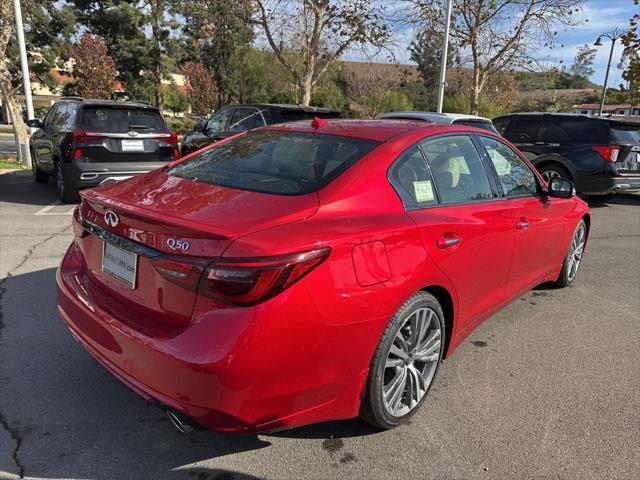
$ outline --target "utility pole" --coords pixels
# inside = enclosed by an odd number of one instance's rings
[[[443,107],[444,93],[446,82],[446,70],[447,66],[448,50],[452,4],[452,0],[447,0],[444,22],[445,27],[442,52],[440,73],[438,94],[437,111],[438,113],[442,113]]]
[[[608,38],[612,41],[604,82],[600,106],[599,111],[599,116],[603,116],[604,104],[605,104],[606,92],[612,57],[616,41],[625,34],[624,32],[618,29],[613,30],[613,31],[606,33],[600,35],[594,44],[596,46],[603,46],[602,37]]]
[[[20,0],[13,0],[16,26],[16,34],[18,42],[23,80],[23,85],[25,96],[25,100],[28,120],[34,118],[30,79],[26,50]],[[21,157],[26,167],[31,167],[31,160],[28,143],[24,144],[19,145]]]

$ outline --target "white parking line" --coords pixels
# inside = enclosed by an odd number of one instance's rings
[[[61,212],[50,212],[54,207],[65,205],[60,201],[58,200],[51,204],[46,206],[34,213],[35,216],[46,215],[71,215],[76,206],[72,206],[69,211]]]

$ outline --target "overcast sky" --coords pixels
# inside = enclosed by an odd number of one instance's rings
[[[634,7],[631,0],[586,0],[582,16],[583,23],[559,33],[554,48],[546,48],[536,53],[540,59],[546,59],[548,66],[565,64],[567,68],[571,65],[579,47],[585,44],[592,46],[600,34],[610,31],[616,28],[628,29],[629,20],[633,13]],[[394,53],[399,63],[411,63],[407,47],[413,36],[413,29],[404,24],[394,32],[394,39],[396,46]],[[609,39],[603,39],[603,46],[597,47],[597,53],[594,64],[594,73],[590,79],[594,82],[601,85],[604,79],[607,62],[611,44]],[[616,87],[623,82],[621,75],[622,71],[617,68],[622,52],[622,47],[618,41],[614,50],[610,75],[608,85]],[[344,58],[350,60],[362,60],[362,52],[355,50],[347,53]],[[375,60],[384,62],[384,55],[376,55]]]

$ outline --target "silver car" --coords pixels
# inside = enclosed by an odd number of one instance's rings
[[[471,126],[490,131],[494,133],[498,133],[493,125],[491,120],[487,118],[469,114],[449,113],[441,113],[421,111],[409,111],[405,112],[389,112],[377,115],[376,118],[389,118],[408,119],[421,120],[429,122],[457,125]]]

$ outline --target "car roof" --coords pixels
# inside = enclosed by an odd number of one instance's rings
[[[158,111],[157,107],[146,101],[133,100],[121,101],[117,100],[95,99],[88,99],[81,97],[69,96],[67,97],[61,97],[58,102],[63,102],[67,101],[78,102],[83,105],[111,107],[124,107],[139,108]]]
[[[486,122],[491,124],[491,120],[487,118],[469,114],[451,113],[442,113],[423,111],[406,111],[402,112],[389,112],[378,115],[376,118],[390,118],[415,119],[439,123],[451,124],[458,120],[465,120]]]
[[[245,104],[230,104],[221,108],[232,107],[243,107],[266,108],[271,108],[285,110],[291,110],[308,112],[313,113],[313,112],[326,113],[339,113],[340,111],[336,109],[327,108],[321,107],[310,106],[306,106],[294,104],[286,104],[264,103],[247,103]]]
[[[403,133],[414,130],[429,128],[442,128],[442,125],[425,125],[424,121],[408,119],[325,119],[321,127],[315,128],[312,126],[313,120],[304,120],[286,123],[275,124],[260,128],[259,130],[269,130],[316,133],[335,135],[366,139],[382,142]]]
[[[606,115],[600,116],[596,116],[576,113],[568,112],[516,112],[504,115],[495,118],[494,120],[512,117],[520,117],[533,116],[537,117],[542,116],[563,117],[574,118],[587,118],[585,119],[613,122],[624,124],[636,125],[640,126],[640,122],[631,121],[621,118],[617,118]]]

